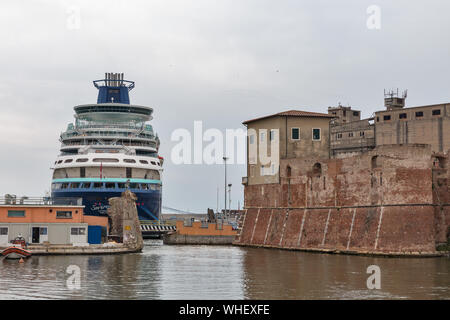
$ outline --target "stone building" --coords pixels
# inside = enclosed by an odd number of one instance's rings
[[[405,108],[406,92],[402,97],[398,97],[391,93],[385,95],[385,110],[376,111],[373,117],[361,120],[359,116],[360,112],[349,107],[340,106],[328,109],[328,113],[335,116],[330,125],[330,156],[337,158],[351,156],[369,151],[377,146],[388,145],[419,144],[429,144],[433,152],[444,152],[450,149],[450,103],[415,107]]]
[[[387,110],[375,112],[375,127],[376,145],[405,144],[430,144],[432,151],[439,152],[443,152],[450,149],[450,103],[441,104],[408,108],[387,109]]]
[[[308,116],[302,111],[290,111],[243,122],[249,130],[248,153],[248,177],[244,177],[245,192],[245,211],[240,222],[241,230],[234,244],[304,250],[371,254],[432,256],[442,254],[441,250],[450,250],[450,191],[448,163],[450,152],[450,136],[448,118],[450,104],[445,104],[411,108],[404,108],[405,96],[401,98],[391,96],[385,99],[386,110],[376,112],[373,118],[361,119],[359,111],[346,107],[329,108],[329,114],[319,114]],[[252,159],[251,149],[267,142],[261,129],[279,128],[279,169],[266,175],[259,175],[262,166],[258,159]],[[321,143],[315,144],[314,129],[320,129]]]
[[[323,159],[329,158],[329,126],[330,120],[334,117],[327,114],[295,110],[283,112],[254,119],[242,123],[247,126],[248,134],[247,149],[248,176],[244,179],[247,184],[275,183],[279,183],[279,167],[280,159],[298,158],[303,158],[312,156]],[[278,155],[276,161],[268,164],[262,163],[260,153],[263,148],[267,148],[267,155]],[[273,141],[280,141],[276,146],[277,150],[272,150]]]
[[[373,118],[361,119],[361,112],[358,110],[354,110],[350,107],[344,107],[339,105],[338,107],[328,107],[328,114],[334,116],[330,123],[330,158],[336,158],[354,155],[372,150],[375,146],[375,133],[373,121]]]

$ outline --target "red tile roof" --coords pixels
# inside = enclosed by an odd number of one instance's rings
[[[334,118],[335,116],[323,113],[312,112],[297,110],[291,110],[283,112],[282,112],[266,116],[244,121],[243,124],[248,124],[248,123],[268,118],[273,117],[281,116],[282,117],[309,117],[330,118]]]

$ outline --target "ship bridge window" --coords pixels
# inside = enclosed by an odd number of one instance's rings
[[[66,163],[70,163],[74,160],[72,159],[67,159],[63,162]]]
[[[133,159],[124,159],[123,161],[127,163],[135,163],[137,162]]]
[[[148,161],[146,160],[140,160],[139,159],[140,163],[144,164],[148,164]]]
[[[59,164],[63,162],[63,160],[59,160],[57,163]]]
[[[80,183],[71,183],[70,188],[72,189],[76,189],[80,187]]]
[[[98,189],[103,188],[103,183],[97,182],[96,181],[93,185],[93,188]]]
[[[124,183],[118,183],[118,188],[121,189],[126,189],[126,184]]]
[[[139,184],[135,183],[130,183],[130,189],[139,189]]]
[[[91,183],[89,182],[85,182],[87,183],[83,183],[81,187],[81,188],[85,189],[89,189],[91,187]]]
[[[61,189],[68,189],[69,185],[69,183],[63,183],[62,182]]]
[[[86,158],[79,158],[81,159],[77,159],[76,162],[86,162],[90,159]]]
[[[52,184],[52,190],[56,190],[61,188],[61,183],[56,183]]]
[[[108,183],[105,183],[105,188],[108,189],[114,189],[115,187],[115,183],[111,183],[112,182]]]
[[[156,162],[155,161],[151,161],[151,164],[156,165]]]
[[[142,184],[140,185],[142,190],[148,190],[149,189],[148,184]]]
[[[115,163],[119,162],[119,160],[114,158],[97,158],[93,159],[93,162],[102,162]]]

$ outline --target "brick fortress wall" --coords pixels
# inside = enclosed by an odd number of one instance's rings
[[[436,253],[436,246],[448,242],[450,224],[448,154],[434,154],[428,145],[393,145],[379,147],[361,155],[340,159],[283,159],[280,164],[280,183],[245,186],[245,201],[246,213],[242,216],[240,233],[235,240],[235,244],[305,250],[376,254],[400,255],[407,254],[432,255]]]

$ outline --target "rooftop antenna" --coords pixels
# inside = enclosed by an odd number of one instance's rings
[[[407,97],[407,90],[403,90],[402,96],[399,95],[399,89],[397,88],[395,92],[393,89],[388,90],[384,89],[384,95],[385,107],[389,110],[394,110],[403,108],[405,105],[405,101]]]

